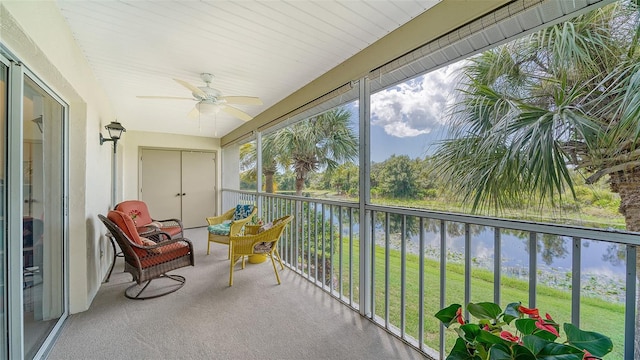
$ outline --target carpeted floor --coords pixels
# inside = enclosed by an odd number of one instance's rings
[[[125,298],[122,292],[131,284],[131,276],[122,272],[122,259],[118,259],[110,282],[103,284],[89,310],[72,316],[67,321],[48,358],[53,359],[312,359],[423,359],[423,356],[287,268],[280,272],[283,285],[278,285],[270,263],[250,264],[242,271],[237,264],[233,287],[228,287],[229,271],[226,246],[212,243],[212,255],[206,256],[206,229],[186,230],[185,236],[193,241],[196,253],[196,266],[180,269],[172,272],[186,277],[187,281],[183,288],[174,293],[155,299],[136,301]]]

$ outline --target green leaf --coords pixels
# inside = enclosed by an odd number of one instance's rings
[[[613,345],[610,338],[599,333],[584,331],[569,323],[565,323],[564,328],[567,338],[567,342],[579,349],[583,350],[585,349],[595,356],[602,357],[613,350]]]
[[[459,328],[458,334],[466,341],[470,343],[471,343],[475,342],[476,338],[480,332],[481,331],[479,325],[475,324],[464,324],[466,325],[461,325]]]
[[[479,303],[470,303],[467,305],[467,309],[471,315],[479,319],[483,319],[496,320],[502,312],[500,307],[494,303],[488,302],[483,302]]]
[[[527,335],[522,338],[523,345],[528,349],[534,354],[537,354],[542,351],[542,350],[546,344],[550,342],[532,335]]]
[[[530,350],[523,346],[518,344],[516,344],[512,346],[513,356],[514,354],[514,359],[519,360],[535,360],[536,358],[535,356]]]
[[[534,354],[536,359],[553,360],[582,360],[584,354],[581,350],[574,347],[546,340],[534,335],[528,335],[523,338],[523,345]]]
[[[451,304],[451,305],[438,311],[434,316],[440,320],[447,328],[454,322],[456,321],[456,314],[457,310],[463,306],[459,304]]]
[[[482,360],[479,356],[470,353],[464,340],[460,338],[457,338],[454,346],[445,360]]]
[[[529,335],[533,333],[534,331],[538,329],[535,325],[536,320],[535,320],[527,318],[523,319],[519,319],[515,321],[515,324],[518,331],[524,335]]]
[[[497,344],[493,346],[492,346],[489,351],[489,355],[488,359],[491,360],[511,360],[515,358],[511,355],[511,350],[509,347],[502,344]]]
[[[509,346],[513,344],[513,343],[502,338],[490,332],[486,331],[480,331],[476,338],[476,341],[480,343],[492,345],[495,344],[501,344],[507,346]]]
[[[553,342],[558,338],[555,335],[548,331],[539,329],[536,329],[533,333],[532,335],[537,336],[545,340]]]
[[[503,316],[503,320],[508,324],[510,324],[512,320],[519,318],[520,314],[516,308],[522,304],[519,302],[516,303],[511,303],[506,306]]]
[[[497,344],[492,346],[489,353],[489,360],[536,360],[535,356],[530,350],[523,346],[516,344],[511,345],[510,347],[502,344]]]

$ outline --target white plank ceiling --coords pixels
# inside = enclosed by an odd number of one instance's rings
[[[198,119],[191,119],[186,116],[194,108],[195,100],[141,99],[137,95],[191,97],[190,91],[173,80],[178,78],[197,86],[204,86],[199,73],[212,73],[216,77],[211,85],[227,96],[257,96],[265,103],[259,106],[241,105],[235,106],[253,117],[436,4],[440,0],[370,1],[301,0],[297,1],[82,1],[57,0],[60,10],[99,81],[105,89],[120,122],[129,130],[149,131],[213,137],[221,137],[244,122],[221,112],[216,115],[203,115]]]

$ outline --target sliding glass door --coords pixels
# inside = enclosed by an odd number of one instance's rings
[[[7,245],[5,239],[7,239],[7,228],[5,218],[7,213],[6,208],[6,181],[5,177],[6,171],[6,153],[7,143],[6,139],[7,116],[8,68],[2,61],[3,60],[0,56],[0,290],[0,318],[1,320],[0,327],[0,358],[4,359],[8,358],[8,354],[7,350],[8,346],[8,339],[7,294],[7,255]]]
[[[63,211],[64,175],[63,151],[64,107],[32,79],[25,75],[23,87],[23,113],[22,117],[23,137],[23,181],[22,185],[23,203],[22,219],[23,223],[23,294],[24,348],[25,358],[33,358],[64,313],[64,240],[64,215]]]
[[[65,214],[67,192],[66,133],[67,105],[49,89],[16,59],[3,49],[0,43],[0,321],[0,359],[9,358],[33,359],[45,356],[48,348],[68,313],[68,302],[66,278],[66,256],[67,218]]]

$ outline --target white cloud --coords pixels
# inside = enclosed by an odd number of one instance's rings
[[[392,136],[401,137],[410,137],[417,136],[423,134],[427,134],[431,132],[431,128],[428,128],[421,130],[416,129],[409,127],[406,123],[398,122],[384,125],[384,129],[386,133]]]
[[[388,135],[399,137],[411,137],[429,133],[434,130],[440,128],[446,121],[445,117],[447,109],[452,101],[455,84],[452,73],[463,64],[460,62],[408,81],[372,95],[371,106],[372,126],[381,126]]]

